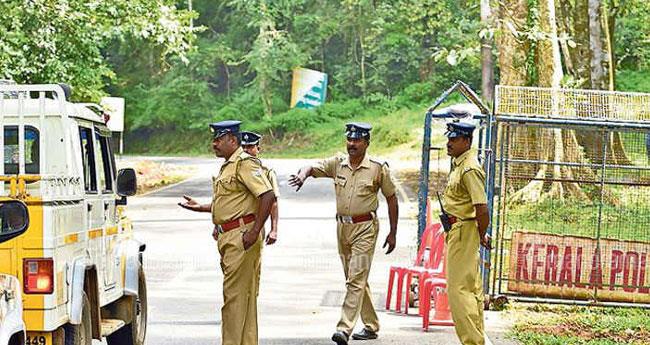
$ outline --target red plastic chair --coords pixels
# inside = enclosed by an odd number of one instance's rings
[[[444,274],[444,265],[445,253],[444,248],[445,234],[440,224],[433,224],[431,227],[432,233],[427,246],[429,250],[429,257],[424,259],[424,263],[423,266],[410,267],[405,274],[407,290],[405,297],[405,313],[408,314],[409,298],[409,289],[414,275],[418,277],[419,290],[418,291],[421,298],[421,296],[425,281],[430,278]],[[423,315],[424,310],[422,300],[420,297],[419,310],[419,315]]]
[[[423,330],[427,332],[429,325],[446,326],[454,326],[448,302],[446,272],[446,257],[441,264],[441,272],[438,274],[434,274],[428,277],[421,286],[422,286],[420,297],[421,314],[423,323]],[[434,300],[434,308],[433,321],[431,318],[431,301]]]
[[[432,224],[433,217],[429,203],[427,201],[427,214],[426,225],[414,264],[411,266],[390,266],[388,288],[386,300],[386,310],[390,310],[394,282],[397,277],[396,308],[396,312],[401,312],[402,296],[404,288],[404,281],[408,276],[408,281],[406,286],[405,299],[406,303],[405,312],[408,313],[408,307],[410,288],[410,283],[413,275],[416,274],[420,277],[422,277],[433,268],[437,267],[439,260],[441,260],[444,241],[440,223]]]
[[[407,275],[412,275],[414,271],[419,272],[420,268],[423,269],[429,265],[428,262],[431,258],[433,250],[431,250],[434,235],[441,226],[438,224],[433,224],[426,227],[422,237],[421,244],[413,266],[391,266],[389,272],[389,277],[387,294],[386,299],[386,310],[390,310],[393,288],[396,278],[397,280],[396,303],[395,308],[396,312],[401,312],[402,297],[404,285],[404,281]],[[408,298],[410,283],[406,287],[406,304],[405,311],[408,312]]]

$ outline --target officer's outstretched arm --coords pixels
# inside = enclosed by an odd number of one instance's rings
[[[313,168],[310,166],[305,166],[299,170],[297,174],[293,175],[291,175],[288,181],[289,185],[292,187],[296,187],[296,191],[299,191],[300,189],[303,185],[305,181],[309,176],[313,176]]]
[[[197,212],[211,212],[211,204],[201,204],[194,200],[194,199],[187,195],[182,195],[186,202],[179,202],[178,205],[186,209]]]

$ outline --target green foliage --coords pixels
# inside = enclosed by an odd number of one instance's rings
[[[212,96],[207,83],[203,82],[198,83],[185,76],[174,76],[171,80],[148,89],[138,88],[136,92],[128,95],[129,112],[143,114],[140,116],[131,118],[129,123],[132,129],[137,129],[145,127],[153,130],[168,129],[191,129],[206,129],[206,123],[215,118],[215,111],[219,108],[219,104]],[[180,121],[184,124],[179,126]]]
[[[416,106],[457,79],[462,79],[476,86],[480,80],[478,2],[473,0],[453,1],[426,0],[422,1],[400,0],[393,2],[380,2],[365,0],[327,0],[323,1],[295,0],[270,1],[264,0],[232,0],[221,2],[195,0],[192,7],[200,14],[194,23],[207,27],[199,36],[197,49],[188,53],[189,65],[179,61],[173,63],[168,73],[189,76],[197,83],[207,83],[212,96],[221,107],[211,112],[213,119],[238,118],[248,121],[259,121],[266,117],[280,115],[287,110],[291,87],[291,72],[296,67],[305,67],[323,71],[329,74],[328,104],[314,115],[342,119],[363,113],[370,108],[376,113],[387,113],[403,107]],[[110,48],[130,58],[113,60],[120,79],[113,87],[116,94],[129,94],[139,87],[170,82],[155,65],[147,63],[152,49],[125,50],[125,45]],[[175,127],[191,128],[179,117]],[[130,117],[151,117],[153,114],[129,113]],[[413,84],[421,85],[411,87],[405,95],[403,90]],[[153,93],[165,90],[149,87]],[[136,65],[147,72],[137,73]],[[136,126],[147,121],[132,121]],[[419,90],[427,92],[422,95],[415,95]],[[273,128],[272,121],[264,125]],[[361,99],[348,103],[349,99]]]
[[[120,0],[91,2],[80,0],[57,1],[53,0],[38,0],[28,1],[11,0],[0,3],[0,78],[12,79],[20,83],[45,83],[68,82],[74,89],[74,97],[79,100],[97,100],[102,94],[107,81],[115,79],[115,75],[101,53],[112,41],[132,39],[150,43],[159,49],[159,58],[176,56],[185,61],[185,53],[190,47],[194,32],[185,25],[191,16],[190,12],[177,10],[172,0]]]
[[[650,13],[650,3],[645,0],[627,0],[624,5],[625,12],[616,22],[616,34],[615,51],[617,58],[617,68],[630,70],[641,69],[650,69],[650,21],[647,14]]]
[[[618,72],[617,77],[617,90],[623,91],[627,91],[642,92],[650,93],[650,68],[645,69],[637,70],[623,70]]]

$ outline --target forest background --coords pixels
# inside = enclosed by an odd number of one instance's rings
[[[96,102],[104,95],[126,97],[125,149],[130,153],[181,154],[210,154],[207,123],[227,119],[241,119],[245,128],[263,133],[268,153],[278,156],[316,156],[341,150],[341,127],[348,120],[362,120],[374,123],[374,150],[386,150],[420,139],[414,132],[421,127],[424,111],[442,91],[459,79],[469,83],[490,104],[493,84],[550,86],[546,76],[560,71],[562,87],[625,90],[650,92],[650,3],[645,0],[378,0],[182,0],[131,0],[95,1],[11,0],[0,3],[0,77],[22,83],[66,82],[74,87],[74,100]],[[313,110],[289,109],[292,69],[303,66],[329,74],[328,100],[324,106]],[[557,47],[560,65],[554,64],[553,47]]]

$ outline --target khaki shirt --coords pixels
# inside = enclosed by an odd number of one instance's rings
[[[223,224],[227,222],[249,214],[254,214],[258,211],[259,197],[263,194],[272,190],[271,184],[267,177],[259,160],[247,154],[239,147],[229,159],[225,161],[221,168],[219,175],[213,178],[212,220],[214,224]]]
[[[487,203],[487,199],[485,189],[485,173],[477,160],[475,151],[471,149],[462,154],[458,157],[452,160],[452,167],[447,185],[443,195],[443,204],[446,212],[461,219],[466,219],[475,218],[475,212],[474,205]]]
[[[312,166],[312,175],[317,178],[322,177],[328,177],[334,179],[337,206],[337,214],[344,216],[352,216],[361,215],[376,211],[378,207],[378,202],[377,193],[380,188],[383,195],[387,198],[395,194],[396,188],[391,176],[387,163],[370,158],[366,155],[361,164],[354,171],[349,162],[349,158],[344,156],[336,156],[319,162]]]
[[[263,166],[263,168],[265,171],[267,178],[271,184],[274,195],[278,198],[280,197],[278,181],[276,172],[273,169]]]

